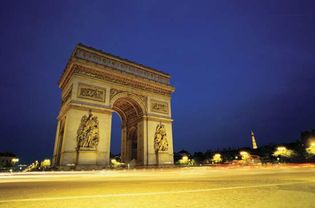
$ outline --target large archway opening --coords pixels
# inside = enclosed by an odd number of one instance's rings
[[[129,162],[133,160],[137,162],[138,157],[139,153],[139,149],[138,140],[139,142],[138,133],[138,123],[143,115],[143,111],[139,103],[133,99],[129,97],[124,97],[116,99],[113,104],[112,109],[119,115],[121,122],[121,137],[120,142],[121,140],[120,151],[120,157],[122,162]],[[112,141],[116,138],[111,137]],[[117,142],[112,143],[115,145]]]

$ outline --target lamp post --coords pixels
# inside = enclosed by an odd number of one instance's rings
[[[243,161],[248,161],[250,158],[250,153],[249,153],[246,151],[241,151],[240,154]]]
[[[13,165],[14,165],[19,162],[19,158],[12,158],[11,161]]]
[[[315,155],[315,141],[311,141],[313,142],[310,142],[310,144],[308,148],[306,148],[306,152],[310,155]]]
[[[295,155],[295,152],[292,150],[288,149],[284,146],[279,146],[279,148],[278,146],[273,154],[274,157],[280,158],[279,160],[277,159],[278,161],[282,162],[284,158],[290,158]]]
[[[179,160],[179,163],[183,165],[188,165],[190,161],[188,156],[186,155],[182,156],[182,159]]]
[[[217,153],[213,155],[212,159],[211,159],[213,163],[218,163],[222,162],[222,157],[220,153]]]

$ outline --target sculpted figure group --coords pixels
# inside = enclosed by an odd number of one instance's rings
[[[164,125],[160,123],[160,124],[157,125],[155,134],[154,143],[154,148],[156,152],[165,151],[169,150],[168,149],[168,144],[166,130]]]
[[[94,149],[95,149],[99,141],[99,123],[97,118],[98,117],[94,116],[90,111],[88,116],[84,115],[81,119],[81,122],[79,128],[77,132],[77,136],[78,148],[81,149],[87,148]]]

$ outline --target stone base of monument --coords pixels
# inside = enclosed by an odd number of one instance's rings
[[[77,168],[82,166],[82,168],[85,167],[88,169],[90,169],[89,167],[97,166],[96,164],[97,154],[96,150],[86,149],[80,149],[78,152],[78,158],[76,168],[77,170]]]
[[[157,161],[157,165],[160,166],[169,166],[173,165],[173,162],[170,162],[174,160],[169,158],[173,156],[171,155],[167,152],[158,152],[156,153]]]
[[[77,165],[75,168],[75,170],[80,170],[78,171],[83,170],[100,170],[104,169],[104,166],[94,165]]]

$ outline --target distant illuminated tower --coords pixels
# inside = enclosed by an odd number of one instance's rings
[[[252,147],[253,149],[257,149],[257,146],[255,136],[253,131],[251,131]]]

